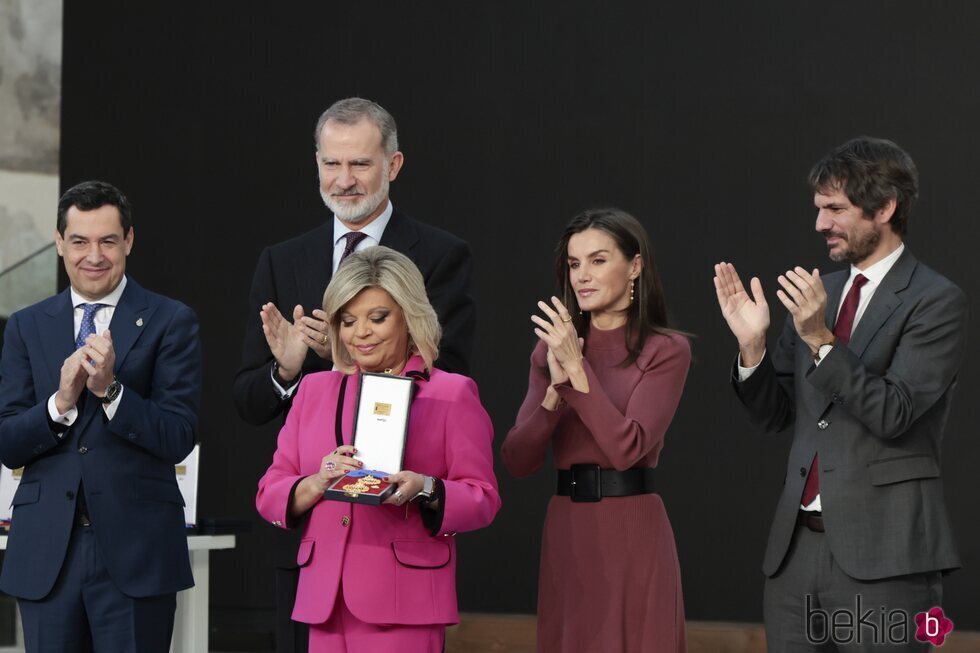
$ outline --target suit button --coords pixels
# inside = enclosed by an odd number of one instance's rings
[[[78,449],[78,453],[83,454],[87,453],[88,449],[84,446],[80,446]]]
[[[826,420],[822,419],[817,423],[817,426],[820,430],[824,430],[828,428],[829,424],[830,423]]]
[[[350,521],[349,517],[345,515],[346,516],[342,516],[341,523],[343,527],[347,527]]]
[[[74,494],[72,491],[67,491],[66,494],[66,498],[69,500],[73,500],[75,495]]]
[[[805,467],[801,467],[800,470],[800,475],[801,477],[805,477],[807,475],[807,471]]]

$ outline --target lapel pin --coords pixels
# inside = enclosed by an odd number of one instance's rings
[[[143,324],[143,320],[141,317],[137,319],[136,324],[137,327],[141,327]]]

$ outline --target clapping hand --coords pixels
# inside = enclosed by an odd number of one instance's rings
[[[329,326],[326,313],[320,309],[314,309],[311,316],[305,316],[301,306],[297,306],[298,312],[294,308],[294,321],[303,340],[321,359],[331,359],[331,342],[329,336]]]
[[[76,405],[89,377],[81,362],[86,355],[84,348],[79,348],[66,358],[61,368],[59,388],[55,397],[55,404],[59,414],[65,414]]]
[[[582,345],[568,311],[557,297],[552,297],[553,308],[543,301],[539,301],[537,305],[549,319],[545,319],[537,315],[532,315],[531,320],[539,326],[533,330],[535,334],[548,345],[549,352],[557,362],[568,374],[581,368],[582,354]]]
[[[88,373],[86,385],[93,394],[100,397],[104,396],[109,385],[113,382],[114,374],[115,353],[110,330],[106,329],[102,335],[91,334],[86,338],[84,346],[79,349],[83,354],[80,360],[81,367]]]
[[[783,289],[777,290],[777,296],[793,317],[795,327],[798,334],[815,353],[822,344],[831,342],[834,334],[825,326],[827,297],[818,269],[814,269],[811,273],[798,266],[777,278]]]
[[[285,381],[290,381],[299,375],[308,350],[311,348],[323,358],[330,358],[330,348],[326,316],[322,310],[313,310],[313,317],[305,316],[302,305],[294,306],[292,323],[285,319],[276,306],[271,302],[264,305],[260,312],[263,331],[271,351],[279,366],[279,374]]]
[[[546,407],[553,410],[558,402],[552,386],[570,381],[575,388],[583,392],[588,392],[588,384],[582,364],[583,339],[579,338],[568,310],[558,298],[553,296],[551,307],[544,301],[538,301],[538,306],[548,319],[535,314],[530,317],[537,326],[533,331],[548,347],[547,358],[551,382],[546,399]]]
[[[756,366],[764,354],[766,333],[770,324],[769,308],[764,296],[761,283],[757,277],[753,277],[750,282],[752,296],[746,291],[732,263],[721,262],[715,265],[714,283],[721,312],[732,332],[738,340],[743,365],[749,367]]]

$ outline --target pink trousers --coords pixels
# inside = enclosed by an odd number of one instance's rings
[[[347,607],[341,589],[338,593],[336,602],[330,618],[324,624],[311,624],[309,632],[309,653],[363,653],[371,651],[399,651],[416,653],[442,653],[446,628],[442,625],[379,625],[363,622],[351,613]]]

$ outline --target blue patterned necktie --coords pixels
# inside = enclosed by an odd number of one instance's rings
[[[86,303],[80,305],[84,310],[78,334],[75,343],[76,349],[80,348],[85,345],[86,339],[89,335],[95,334],[96,330],[94,320],[95,315],[98,310],[109,305],[98,303]]]

